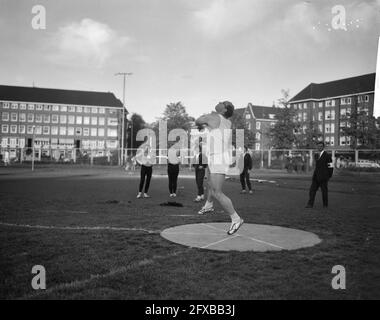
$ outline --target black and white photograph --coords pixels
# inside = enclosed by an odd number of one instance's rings
[[[380,0],[76,0],[0,0],[0,300],[123,300],[135,309],[135,319],[241,318],[243,311],[251,310],[242,302],[264,300],[380,300]]]

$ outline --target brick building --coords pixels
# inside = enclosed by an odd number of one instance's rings
[[[305,133],[311,122],[315,124],[323,138],[327,146],[344,149],[350,146],[350,137],[344,135],[342,128],[350,125],[349,121],[347,121],[352,113],[357,111],[372,116],[374,111],[374,101],[375,73],[363,75],[318,84],[311,83],[297,94],[289,101],[291,106],[296,111],[296,120],[301,124],[300,136]]]
[[[262,150],[271,149],[271,144],[268,135],[270,128],[274,126],[276,122],[276,116],[279,109],[273,106],[271,107],[254,105],[249,102],[246,108],[240,108],[235,110],[235,112],[239,113],[243,118],[247,125],[247,128],[253,132],[255,136],[254,148],[253,149],[257,151]]]
[[[14,154],[17,149],[25,149],[34,147],[42,151],[42,155],[59,155],[60,150],[71,150],[75,148],[83,150],[96,150],[101,153],[107,149],[116,149],[120,146],[121,128],[122,103],[111,92],[102,92],[80,91],[31,87],[21,87],[0,85],[0,136],[2,152],[6,149]]]

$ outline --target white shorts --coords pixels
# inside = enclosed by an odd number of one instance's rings
[[[210,155],[208,159],[208,166],[210,173],[220,174],[224,174],[224,175],[228,174],[230,167],[230,163],[229,158],[227,155],[225,158],[223,154],[217,155],[213,154],[215,155]]]

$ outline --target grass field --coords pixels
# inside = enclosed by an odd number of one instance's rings
[[[266,299],[380,299],[380,175],[376,173],[347,173],[334,176],[329,185],[330,207],[323,211],[320,191],[314,209],[305,209],[310,181],[310,175],[293,175],[282,173],[255,172],[254,178],[275,180],[277,183],[254,183],[254,196],[239,194],[240,184],[235,178],[226,182],[225,189],[247,223],[278,225],[313,232],[323,240],[319,245],[299,250],[261,253],[249,252],[221,252],[186,247],[164,240],[158,233],[168,227],[191,223],[228,221],[228,217],[218,208],[215,214],[203,216],[196,215],[200,205],[193,202],[196,189],[194,179],[180,177],[178,202],[184,204],[183,208],[163,207],[158,204],[168,200],[167,178],[154,177],[151,184],[151,199],[136,199],[138,177],[128,175],[119,168],[96,169],[68,168],[44,170],[40,167],[33,173],[22,169],[0,168],[0,299]],[[31,288],[32,270],[33,265],[42,265],[46,268],[47,289],[36,291]],[[346,270],[346,290],[332,290],[331,283],[333,276],[331,270],[334,265],[343,265]],[[121,229],[70,229],[66,227],[113,227]],[[55,228],[42,228],[34,226],[49,226]]]

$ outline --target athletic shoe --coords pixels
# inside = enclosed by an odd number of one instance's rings
[[[240,218],[238,222],[232,222],[229,230],[227,233],[229,235],[231,235],[237,232],[244,222],[244,220]]]
[[[144,193],[144,198],[150,198],[150,196],[146,193]]]
[[[169,197],[172,198],[173,196],[173,194],[170,194]]]
[[[239,193],[243,194],[246,194],[246,190],[243,190]]]
[[[204,195],[202,195],[200,196],[201,200],[204,200]]]
[[[137,196],[137,199],[142,198],[142,193],[140,191]]]
[[[207,208],[203,207],[202,207],[198,213],[198,214],[202,215],[207,213],[211,213],[214,212],[214,208],[212,207]]]
[[[173,197],[176,197],[177,196],[176,193],[173,193]]]
[[[251,190],[250,189],[249,194],[253,194],[253,191]]]

